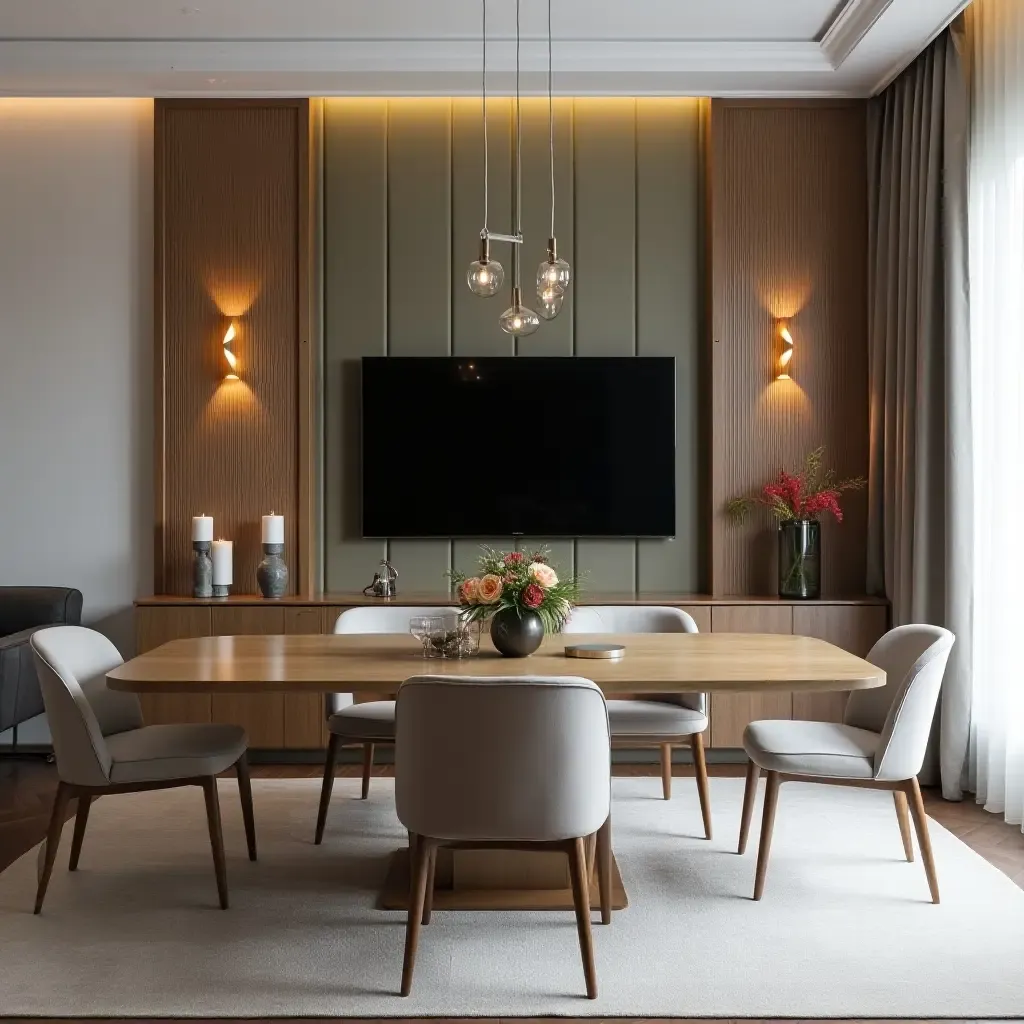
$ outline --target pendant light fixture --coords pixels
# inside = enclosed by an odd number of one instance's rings
[[[522,240],[521,215],[521,123],[520,100],[520,0],[516,0],[516,98],[514,130],[513,200],[514,239],[512,254],[512,305],[500,316],[499,325],[503,331],[516,337],[528,336],[537,330],[541,320],[534,311],[523,304],[521,290],[519,245]]]
[[[501,263],[490,259],[490,240],[487,226],[489,201],[489,165],[487,91],[487,0],[482,0],[482,112],[484,171],[484,198],[483,225],[480,235],[480,255],[478,260],[471,263],[467,273],[467,284],[472,292],[481,297],[490,297],[497,293],[504,281],[504,270]]]
[[[568,262],[558,257],[555,233],[555,177],[553,111],[553,76],[551,0],[547,2],[548,73],[547,78],[549,147],[550,215],[550,232],[545,260],[538,266],[536,283],[541,315],[550,320],[557,316],[562,304],[562,298],[570,282],[571,270]]]

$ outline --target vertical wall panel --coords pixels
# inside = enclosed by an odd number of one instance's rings
[[[416,99],[389,103],[389,148],[388,171],[389,203],[388,232],[389,270],[389,314],[388,355],[444,356],[451,354],[452,267],[451,152],[451,101],[447,99]],[[451,566],[451,543],[447,541],[392,540],[389,544],[389,554],[401,574],[401,584],[405,590],[435,591],[444,585],[444,574]]]
[[[255,570],[260,558],[260,516],[272,510],[286,517],[286,556],[292,568],[290,590],[294,591],[306,551],[299,551],[299,400],[300,304],[308,301],[300,268],[304,217],[304,150],[308,119],[307,101],[157,101],[157,282],[157,497],[156,591],[184,595],[192,592],[190,516],[202,513],[214,516],[216,535],[234,540],[234,588],[238,593],[256,590]],[[222,340],[230,322],[236,322],[240,381],[226,381]]]
[[[387,100],[373,99],[325,103],[324,172],[324,286],[325,295],[324,354],[325,559],[325,578],[330,589],[342,591],[366,587],[386,549],[386,541],[361,538],[360,477],[360,356],[386,354],[388,313]]]
[[[637,542],[637,590],[644,593],[701,591],[701,553],[706,547],[700,533],[699,488],[693,485],[699,478],[700,445],[704,439],[700,417],[700,320],[693,313],[701,307],[702,279],[699,255],[701,214],[699,100],[691,98],[637,100],[636,209],[636,351],[639,356],[669,355],[676,359],[676,534],[671,540],[641,540]]]
[[[574,112],[575,302],[574,350],[577,356],[627,356],[636,355],[635,314],[636,176],[636,101],[632,99],[576,99]],[[586,574],[588,587],[596,592],[636,591],[636,541],[624,540],[580,540],[576,544],[577,569]]]
[[[712,108],[713,383],[712,448],[713,552],[712,583],[715,594],[770,594],[776,590],[774,529],[759,515],[741,528],[727,523],[722,510],[728,499],[755,488],[783,466],[796,470],[806,452],[825,444],[829,461],[842,476],[865,474],[867,469],[866,210],[865,108],[863,103],[783,104],[715,101]],[[866,503],[864,493],[845,496],[845,523],[824,522],[822,572],[825,593],[862,593],[865,579]],[[773,380],[779,344],[775,323],[777,317],[789,317],[795,345],[790,381]]]

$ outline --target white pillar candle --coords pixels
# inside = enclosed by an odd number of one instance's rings
[[[213,518],[209,516],[201,515],[192,517],[192,542],[208,542],[213,540]]]
[[[285,529],[284,524],[284,517],[281,515],[276,515],[271,512],[271,514],[262,516],[262,544],[268,544],[283,545]]]
[[[228,586],[232,584],[232,542],[227,540],[214,540],[212,547],[212,585],[217,586]]]

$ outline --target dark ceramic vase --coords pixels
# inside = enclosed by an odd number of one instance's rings
[[[514,608],[506,608],[497,612],[491,620],[490,633],[493,644],[500,654],[506,657],[527,657],[536,651],[544,638],[545,632],[542,619],[535,611],[524,609],[520,611]]]

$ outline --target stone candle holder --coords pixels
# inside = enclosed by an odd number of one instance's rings
[[[212,547],[212,541],[193,541],[192,545],[194,554],[193,565],[193,597],[198,598],[209,598],[213,596],[212,578],[213,568],[211,555]]]
[[[285,595],[288,582],[288,569],[282,557],[284,544],[262,544],[264,557],[257,568],[257,581],[263,598],[279,598]]]

